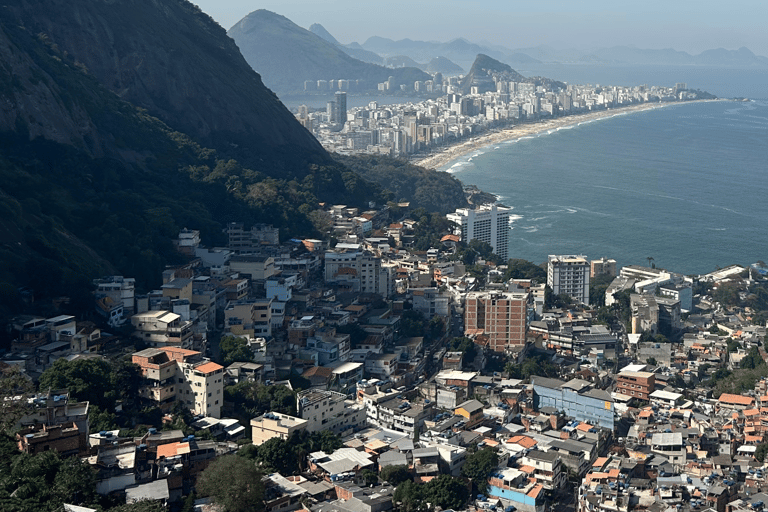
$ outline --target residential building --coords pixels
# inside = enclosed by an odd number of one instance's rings
[[[250,423],[252,435],[252,441],[254,445],[259,446],[268,440],[274,438],[286,439],[294,432],[304,430],[308,424],[307,420],[275,412],[269,412],[259,417],[251,419]]]
[[[135,314],[135,279],[121,276],[110,276],[95,280],[93,281],[97,288],[94,294],[97,299],[103,296],[108,297],[115,303],[121,303],[123,307],[125,316],[129,316]]]
[[[512,347],[525,345],[527,328],[527,316],[528,294],[516,292],[471,292],[466,296],[465,313],[465,335],[473,337],[483,334],[489,338],[488,348],[496,352],[503,352]]]
[[[80,452],[81,446],[80,440],[81,434],[76,423],[72,422],[48,426],[44,424],[40,424],[23,429],[16,433],[16,439],[19,450],[29,455],[33,455],[47,451],[54,451],[63,456],[76,455]]]
[[[685,464],[686,456],[686,447],[681,432],[667,432],[663,433],[653,433],[651,443],[651,451],[660,455],[668,459],[673,465],[681,466]]]
[[[496,205],[484,205],[477,209],[458,208],[454,213],[445,216],[457,225],[460,231],[455,234],[461,234],[461,240],[466,243],[476,240],[490,244],[494,253],[505,262],[509,256],[509,238],[510,234],[509,217],[511,209]]]
[[[562,488],[566,484],[567,471],[563,471],[563,465],[559,454],[555,452],[546,452],[538,450],[532,450],[525,453],[520,459],[520,464],[534,468],[531,476],[538,482],[541,483],[546,490],[554,490]]]
[[[195,414],[219,418],[224,399],[224,368],[216,363],[203,359],[200,352],[172,347],[150,348],[132,354],[132,362],[140,367],[143,381],[139,389],[139,396],[166,410],[170,409],[175,401],[181,401]]]
[[[450,313],[450,305],[451,295],[447,292],[441,292],[438,288],[430,287],[431,288],[412,289],[410,292],[414,310],[422,313],[428,318],[435,316],[447,317]]]
[[[549,255],[548,262],[547,283],[552,290],[554,295],[566,294],[579,304],[589,304],[589,287],[590,265],[585,256],[581,255]]]
[[[365,425],[366,419],[365,408],[352,400],[348,400],[344,394],[331,391],[303,390],[297,396],[297,408],[298,416],[307,421],[306,430],[310,432],[318,432],[322,430],[328,430],[338,434],[348,430],[356,430],[361,428]]]
[[[131,322],[135,330],[133,336],[140,339],[149,345],[155,347],[174,347],[185,348],[191,345],[191,340],[193,333],[192,322],[183,320],[179,314],[163,310],[153,310],[131,316]]]
[[[381,259],[369,251],[360,250],[359,245],[353,243],[348,247],[338,244],[335,251],[328,251],[325,255],[325,282],[334,283],[347,287],[351,292],[374,293],[387,297],[392,294],[394,281],[391,268],[381,265]]]
[[[262,244],[277,245],[279,242],[279,229],[267,224],[255,224],[250,230],[246,230],[243,223],[232,222],[227,225],[226,230],[228,237],[228,248],[237,253],[254,251],[259,248]]]
[[[236,335],[247,335],[251,337],[262,337],[267,338],[272,336],[272,299],[245,299],[241,300],[229,302],[224,311],[225,325],[225,329]]]
[[[612,430],[614,426],[614,400],[608,392],[594,388],[588,382],[576,379],[566,382],[556,379],[534,376],[532,380],[534,392],[534,409],[539,410],[543,407],[552,407],[577,420]]]
[[[617,273],[617,269],[616,260],[608,259],[603,257],[603,258],[596,260],[592,260],[590,263],[590,278],[594,278],[598,276],[607,275],[607,276],[616,277]]]
[[[622,371],[617,376],[616,392],[644,401],[648,401],[655,388],[655,374],[647,372]]]

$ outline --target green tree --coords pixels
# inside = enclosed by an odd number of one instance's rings
[[[233,455],[227,455],[216,458],[198,477],[196,488],[198,493],[203,496],[210,496],[216,504],[223,506],[226,512],[243,512],[263,510],[264,486],[262,479],[263,475],[251,460]]]
[[[412,474],[406,465],[391,465],[383,468],[380,473],[381,480],[388,482],[396,487],[406,481],[411,481],[414,479]]]
[[[487,480],[492,471],[498,466],[499,459],[497,454],[492,448],[485,448],[468,456],[465,463],[462,467],[461,474],[465,477],[471,479],[473,487],[473,493],[478,492],[485,493],[487,486]]]
[[[88,465],[75,458],[62,459],[56,452],[49,451],[34,456],[22,453],[17,454],[9,465],[0,471],[0,509],[5,510],[58,512],[64,503],[79,505],[91,505],[97,501],[94,473]]]
[[[434,506],[438,506],[442,509],[463,509],[470,496],[469,491],[466,484],[460,480],[446,474],[442,474],[428,482],[427,486],[427,498]]]
[[[755,452],[755,458],[760,462],[764,462],[766,454],[768,454],[768,443],[759,443]]]
[[[290,444],[288,440],[275,437],[266,441],[258,447],[257,454],[257,460],[261,463],[263,468],[268,471],[274,471],[286,476],[295,474],[300,470],[299,461],[296,453],[297,447]]]
[[[546,269],[529,261],[521,259],[511,259],[507,263],[508,267],[504,275],[504,281],[508,281],[510,279],[531,279],[536,281],[539,283],[546,283],[547,275]]]
[[[25,398],[34,391],[34,385],[30,378],[25,375],[16,365],[12,365],[0,370],[0,435],[4,432],[10,432],[21,418],[33,410]],[[23,397],[19,400],[17,397]]]
[[[357,477],[360,482],[367,487],[377,484],[379,479],[377,474],[373,471],[366,468],[359,472]]]
[[[253,362],[253,353],[248,346],[247,340],[243,338],[234,336],[223,336],[220,341],[220,354],[224,366],[228,366],[234,362]]]

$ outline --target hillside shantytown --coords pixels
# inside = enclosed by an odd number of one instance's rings
[[[207,248],[196,229],[183,229],[173,243],[187,262],[164,270],[161,288],[142,293],[131,276],[105,276],[93,282],[92,315],[86,321],[67,314],[65,301],[57,317],[18,316],[11,324],[12,350],[1,355],[4,385],[3,425],[14,437],[4,453],[30,466],[42,459],[77,468],[75,490],[50,496],[66,510],[99,510],[123,504],[150,510],[381,511],[393,510],[600,511],[753,511],[768,503],[768,483],[764,459],[768,446],[768,354],[764,351],[767,285],[765,264],[733,265],[705,275],[689,276],[648,264],[619,267],[609,256],[551,255],[543,265],[512,259],[507,252],[509,210],[499,205],[459,210],[445,217],[394,203],[363,211],[340,204],[325,207],[331,241],[283,238],[271,225],[227,224],[227,246]],[[4,492],[21,481],[3,479]]]

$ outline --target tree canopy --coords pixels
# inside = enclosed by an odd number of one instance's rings
[[[233,336],[223,336],[220,341],[219,347],[222,361],[224,366],[228,366],[235,362],[252,362],[254,358],[253,353],[249,347],[247,340],[241,337]]]
[[[101,410],[112,410],[117,399],[134,399],[138,394],[138,389],[141,377],[139,367],[121,358],[110,361],[98,358],[77,359],[70,362],[62,358],[58,360],[40,376],[38,388],[42,391],[67,389],[72,397],[80,401],[87,401],[98,406]]]
[[[430,509],[429,504],[432,508],[437,507],[444,509],[462,509],[470,496],[467,484],[462,480],[446,474],[442,474],[423,485],[409,480],[403,482],[397,487],[393,496],[393,501],[401,503],[400,509],[405,512],[425,512]]]
[[[75,457],[63,459],[57,453],[52,451],[31,455],[19,452],[10,437],[3,435],[0,444],[3,455],[0,465],[0,510],[12,510],[22,512],[58,512],[65,503],[87,506],[96,504],[98,500],[95,488],[95,476],[90,467]]]
[[[461,475],[472,480],[473,487],[473,491],[478,492],[485,493],[487,486],[487,478],[498,465],[499,461],[498,456],[494,450],[490,448],[485,448],[467,456],[466,463],[462,466]]]
[[[234,455],[227,455],[214,459],[211,463],[198,477],[196,488],[198,493],[203,496],[210,496],[216,504],[223,506],[226,512],[245,512],[263,509],[264,487],[262,480],[263,474],[256,466],[252,460]]]

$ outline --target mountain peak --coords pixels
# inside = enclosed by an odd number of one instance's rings
[[[341,46],[338,40],[335,39],[322,25],[318,23],[314,23],[309,27],[309,31],[320,37],[328,42],[337,46]]]

